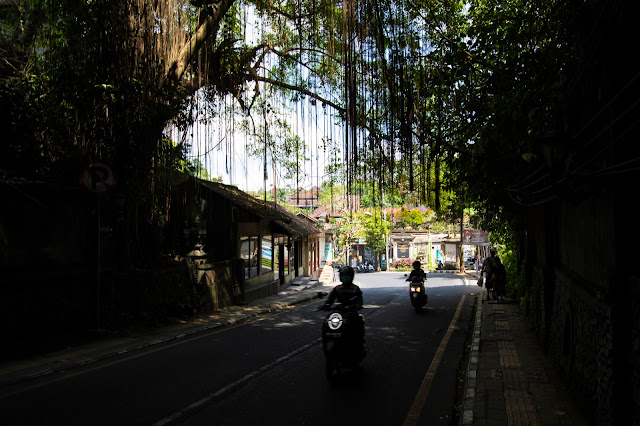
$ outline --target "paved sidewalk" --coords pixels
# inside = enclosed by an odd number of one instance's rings
[[[477,296],[476,312],[461,420],[460,425],[589,425],[581,415],[565,385],[551,366],[535,336],[523,320],[518,304],[511,300],[501,303],[487,300],[485,290]]]

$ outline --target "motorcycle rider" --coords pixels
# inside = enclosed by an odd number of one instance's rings
[[[326,310],[329,309],[334,302],[342,303],[345,306],[352,306],[356,309],[361,309],[363,304],[362,292],[358,285],[354,284],[354,270],[349,266],[344,266],[340,268],[340,278],[341,284],[333,288],[322,308]]]
[[[426,292],[424,287],[424,283],[427,278],[427,274],[422,269],[422,265],[418,259],[413,264],[413,269],[406,280],[410,282],[411,293],[411,303],[418,313],[422,307],[425,303],[429,303],[429,297]],[[418,291],[414,292],[414,288],[416,287],[416,284],[422,286],[422,291]],[[422,300],[420,299],[422,294]]]
[[[361,288],[353,282],[355,273],[353,268],[349,266],[344,266],[340,268],[340,278],[341,284],[333,288],[324,304],[317,309],[320,310],[330,310],[334,302],[340,303],[345,307],[351,307],[356,310],[362,309],[363,303],[363,298]],[[358,321],[355,322],[362,345],[363,349],[366,352],[366,345],[364,337],[364,319],[361,315],[357,315]]]
[[[413,269],[410,274],[408,280],[414,282],[416,282],[422,280],[426,280],[426,273],[421,268],[421,263],[418,259],[412,263]]]

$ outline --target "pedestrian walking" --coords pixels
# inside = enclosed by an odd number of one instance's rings
[[[485,287],[487,290],[487,299],[491,300],[493,296],[494,298],[493,291],[494,280],[492,280],[495,267],[494,262],[495,257],[497,252],[494,248],[490,248],[490,255],[484,260],[481,272],[481,275],[486,272],[485,280]]]
[[[506,295],[506,271],[504,266],[497,254],[493,259],[492,277],[487,280],[487,285],[491,284],[490,285],[493,290],[493,295],[498,302],[503,302]]]

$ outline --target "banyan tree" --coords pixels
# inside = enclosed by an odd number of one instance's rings
[[[145,223],[156,229],[162,225],[166,195],[176,173],[200,168],[213,156],[231,168],[238,134],[247,135],[243,141],[247,152],[262,161],[264,178],[276,171],[300,184],[343,181],[351,194],[367,190],[373,206],[395,199],[457,212],[470,196],[465,189],[487,175],[515,174],[507,160],[501,170],[488,170],[482,163],[511,142],[526,139],[533,126],[543,127],[549,119],[544,112],[554,98],[553,84],[536,91],[526,82],[554,75],[564,65],[570,48],[561,26],[568,9],[547,2],[506,6],[478,0],[468,2],[385,0],[376,1],[352,0],[220,0],[8,0],[0,1],[1,103],[0,112],[5,141],[0,146],[0,168],[7,174],[72,181],[81,165],[96,157],[115,164],[125,211],[132,223]],[[184,156],[195,133],[204,131],[206,142],[194,162]],[[508,115],[526,118],[507,129],[494,121]],[[297,129],[286,117],[299,116],[308,124]],[[321,127],[341,130],[309,134]],[[313,173],[318,182],[308,182]]]

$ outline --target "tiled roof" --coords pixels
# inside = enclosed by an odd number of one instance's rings
[[[330,211],[326,207],[321,205],[312,212],[311,211],[310,217],[314,218],[318,218],[324,215],[332,217],[344,217],[347,213],[343,211],[340,211],[335,209]]]

